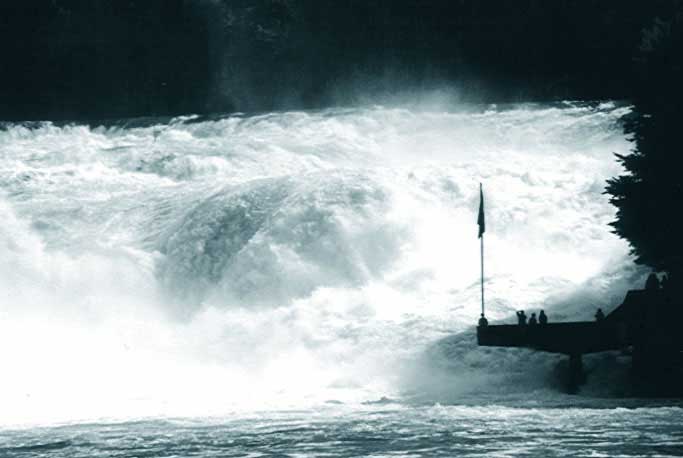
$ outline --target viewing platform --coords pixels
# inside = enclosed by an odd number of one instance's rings
[[[633,290],[628,292],[622,304],[601,320],[577,322],[561,322],[541,324],[519,324],[485,325],[477,327],[477,341],[479,346],[508,347],[519,347],[548,352],[565,354],[569,356],[569,370],[568,389],[574,393],[585,379],[581,355],[612,350],[623,350],[632,355],[634,371],[642,375],[659,373],[663,369],[672,375],[680,376],[683,358],[683,334],[680,330],[681,316],[681,307],[675,307],[673,299],[662,290]]]

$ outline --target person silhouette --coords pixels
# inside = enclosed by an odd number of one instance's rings
[[[602,322],[605,318],[605,316],[601,308],[598,308],[596,314],[595,313],[595,318],[597,322]]]
[[[529,324],[530,326],[534,326],[537,325],[537,321],[536,314],[534,313],[532,313],[530,318],[529,319]]]
[[[660,287],[660,283],[658,278],[656,274],[653,271],[648,277],[646,281],[645,288],[645,289],[649,291],[658,290]]]
[[[545,310],[541,310],[538,319],[540,324],[543,325],[547,324],[548,320],[547,316],[544,311]]]
[[[480,327],[484,327],[488,326],[488,321],[485,317],[483,313],[482,313],[480,318],[478,322],[478,324]]]
[[[661,289],[668,289],[669,281],[668,275],[666,274],[664,274],[660,282],[660,285]]]
[[[527,318],[524,311],[523,310],[519,312],[519,324],[522,325],[526,325],[527,323]]]

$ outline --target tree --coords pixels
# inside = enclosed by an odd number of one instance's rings
[[[683,269],[683,137],[683,129],[683,10],[679,4],[667,19],[658,18],[649,26],[644,29],[635,60],[638,82],[635,91],[633,115],[626,121],[625,129],[634,144],[633,153],[626,155],[617,155],[627,173],[608,181],[606,192],[611,196],[610,200],[617,208],[617,219],[611,224],[616,234],[629,241],[637,263],[647,265],[657,271],[665,271],[675,275]]]

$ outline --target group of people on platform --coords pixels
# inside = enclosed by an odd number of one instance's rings
[[[530,318],[527,321],[527,316],[523,310],[516,313],[518,320],[518,325],[527,325],[531,326],[540,325],[544,325],[548,323],[548,318],[543,309],[536,318],[536,313],[532,313]],[[482,312],[478,324],[483,327],[488,325],[488,321]]]
[[[516,312],[518,320],[518,325],[524,326],[527,325],[531,326],[542,325],[546,325],[548,322],[548,318],[543,309],[539,313],[538,318],[536,317],[536,313],[532,313],[530,317],[527,319],[526,313],[522,310]],[[598,308],[595,317],[596,321],[601,322],[605,319],[605,315],[601,308]],[[488,321],[483,313],[482,313],[478,322],[479,326],[483,327],[488,326]]]
[[[548,318],[543,309],[541,310],[538,316],[534,313],[527,319],[526,313],[522,310],[516,312],[518,321],[518,325],[527,326],[544,325],[548,323]],[[661,281],[655,273],[651,273],[647,279],[645,286],[645,291],[652,291],[667,290],[669,286],[669,280],[667,275],[662,275]],[[594,316],[596,321],[602,323],[606,317],[601,308],[598,308]],[[488,321],[482,312],[479,322],[479,326],[488,326]]]
[[[516,312],[518,320],[518,325],[527,325],[534,326],[539,324],[543,325],[547,324],[548,320],[547,316],[543,310],[541,310],[537,319],[536,313],[532,313],[528,320],[525,313],[522,309],[521,311]]]

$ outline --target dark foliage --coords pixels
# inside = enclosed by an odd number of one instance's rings
[[[650,26],[644,29],[636,58],[639,79],[634,94],[635,112],[626,125],[626,130],[632,137],[635,149],[630,155],[618,156],[628,173],[609,181],[607,191],[611,196],[611,201],[618,209],[617,220],[612,224],[616,233],[630,242],[638,263],[647,265],[658,271],[677,272],[683,265],[683,162],[683,149],[681,145],[681,123],[683,119],[683,7],[663,18],[656,18]]]
[[[201,102],[206,96],[206,81],[209,74],[205,20],[195,6],[183,0],[7,0],[0,3],[0,38],[2,45],[0,81],[0,119],[48,119],[110,117],[151,114],[157,115],[199,110],[203,108]]]
[[[246,111],[319,107],[334,104],[347,104],[403,90],[427,89],[445,86],[457,89],[463,100],[496,102],[564,99],[629,98],[632,94],[632,54],[640,39],[640,31],[658,15],[664,18],[676,0],[633,1],[613,0],[320,0],[3,0],[0,4],[0,40],[3,50],[0,78],[0,120],[95,118],[241,110]]]
[[[566,99],[627,98],[630,94],[631,56],[640,38],[640,30],[663,7],[654,2],[543,0],[431,0],[427,1],[407,0],[266,0],[246,1],[224,0],[218,5],[230,26],[225,28],[223,42],[228,44],[223,53],[221,93],[246,110],[297,107],[312,107],[331,104],[351,104],[365,96],[380,96],[404,90],[427,89],[441,85],[455,88],[465,101],[497,102]]]

